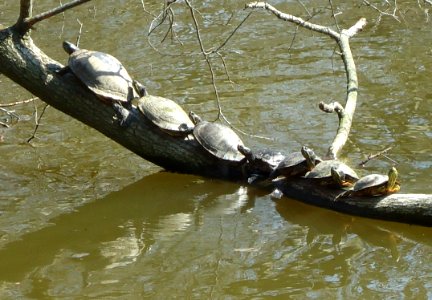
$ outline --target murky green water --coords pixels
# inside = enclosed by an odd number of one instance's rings
[[[394,298],[419,299],[432,298],[432,230],[426,228],[353,217],[309,206],[290,199],[273,200],[258,189],[206,178],[160,172],[160,168],[144,161],[88,127],[51,108],[47,111],[35,140],[29,145],[24,142],[33,132],[34,106],[15,107],[22,120],[9,129],[0,129],[0,295],[1,299],[88,298],[119,299],[216,298]],[[225,114],[237,127],[252,133],[272,137],[273,141],[244,137],[245,143],[254,147],[270,146],[287,151],[296,150],[304,143],[324,154],[336,128],[336,117],[318,112],[318,101],[344,100],[345,77],[331,39],[300,30],[290,50],[295,29],[263,12],[256,12],[248,19],[223,51],[232,84],[228,80],[218,58],[214,58],[218,85]],[[371,24],[351,41],[360,79],[360,94],[352,132],[342,157],[354,165],[370,153],[392,146],[391,159],[396,160],[402,177],[402,191],[408,193],[432,193],[430,186],[432,126],[430,80],[432,56],[430,22],[415,1],[410,4],[397,2],[406,19],[401,23],[385,16],[376,27],[377,11],[335,3],[343,13],[337,17],[342,28],[350,26],[360,17],[366,16]],[[75,41],[79,28],[77,17],[83,24],[81,46],[111,53],[120,59],[135,77],[145,82],[151,93],[171,98],[209,119],[217,113],[209,73],[199,51],[191,21],[183,4],[175,5],[175,30],[183,45],[176,41],[159,43],[167,27],[161,27],[150,40],[160,53],[149,47],[146,34],[152,18],[142,10],[141,1],[94,1],[38,25],[32,36],[42,49],[62,63],[68,59],[60,46],[64,39]],[[244,4],[233,1],[207,1],[197,4],[206,48],[218,46],[247,14],[242,9]],[[0,103],[11,102],[32,97],[26,91],[0,75]],[[0,23],[8,24],[16,20],[19,1],[0,1]],[[313,21],[331,25],[326,1],[301,1],[309,7],[323,10]],[[296,1],[273,2],[279,8],[305,17],[305,12]],[[364,172],[385,172],[391,163],[383,158],[368,164]],[[36,13],[52,7],[52,1],[35,1]],[[156,12],[160,3],[145,1],[147,11]]]

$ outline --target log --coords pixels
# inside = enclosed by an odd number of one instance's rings
[[[282,179],[275,182],[275,187],[282,191],[285,196],[300,200],[302,202],[347,214],[390,221],[427,226],[432,226],[432,195],[428,194],[403,194],[399,193],[385,196],[371,197],[347,197],[335,199],[345,191],[316,185],[312,186],[308,179],[299,178],[299,179],[287,181]]]

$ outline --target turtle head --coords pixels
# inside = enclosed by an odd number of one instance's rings
[[[331,176],[334,181],[335,182],[341,187],[346,185],[345,182],[345,173],[341,170],[337,168],[333,167],[331,169]]]
[[[75,45],[73,43],[66,41],[64,41],[63,44],[63,49],[69,54],[71,54],[76,51],[80,49]]]
[[[314,151],[311,149],[305,146],[304,145],[301,149],[301,152],[303,156],[306,160],[306,162],[308,166],[309,171],[313,169],[317,163],[318,159]]]
[[[398,192],[400,189],[400,185],[397,181],[398,176],[398,172],[396,168],[395,167],[391,167],[388,173],[388,185],[387,183],[388,191],[391,192]]]
[[[202,121],[201,117],[200,117],[192,111],[190,111],[189,116],[189,117],[191,120],[195,125],[201,122]]]
[[[253,161],[255,160],[255,156],[250,148],[243,146],[245,145],[239,144],[237,147],[238,151],[244,155],[249,161]]]
[[[143,85],[139,82],[137,80],[133,80],[132,84],[139,97],[143,97],[148,95],[147,91],[144,85]]]

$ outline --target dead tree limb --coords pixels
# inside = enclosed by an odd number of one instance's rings
[[[246,8],[256,9],[260,8],[269,11],[279,19],[290,22],[307,29],[327,35],[334,39],[337,43],[340,49],[347,76],[347,93],[345,106],[343,115],[339,120],[339,124],[336,135],[330,147],[329,147],[327,155],[332,158],[336,158],[347,140],[349,134],[356,105],[358,89],[358,83],[356,69],[349,43],[349,38],[350,38],[363,29],[366,24],[366,19],[362,18],[350,28],[339,33],[327,27],[311,23],[300,18],[289,14],[283,13],[266,2],[253,2],[246,5]]]
[[[20,15],[16,24],[19,31],[23,34],[32,28],[36,23],[61,13],[67,10],[92,0],[75,0],[55,8],[32,17],[32,12],[33,0],[21,0],[20,7]]]

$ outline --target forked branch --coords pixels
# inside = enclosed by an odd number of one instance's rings
[[[271,5],[264,2],[252,2],[246,5],[246,8],[250,8],[255,9],[259,8],[268,10],[278,18],[282,20],[290,22],[307,29],[327,35],[334,39],[337,43],[340,49],[347,76],[347,93],[345,106],[343,110],[344,114],[338,114],[339,118],[339,124],[336,135],[328,150],[327,155],[332,158],[336,158],[339,153],[346,142],[349,134],[356,105],[358,88],[358,83],[356,69],[349,43],[349,39],[363,29],[366,24],[366,19],[362,18],[350,28],[339,33],[328,27],[319,25],[306,21],[301,18],[281,12]]]
[[[29,31],[36,23],[61,13],[67,10],[92,0],[75,0],[45,12],[39,14],[33,17],[32,18],[32,14],[33,0],[21,0],[20,5],[20,15],[16,24],[15,25],[19,30],[19,32],[23,35]]]

